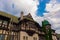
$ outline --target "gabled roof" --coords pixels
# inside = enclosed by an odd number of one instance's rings
[[[18,21],[18,17],[12,15],[5,12],[0,11],[0,15],[7,17],[11,19],[12,17],[12,21],[17,23]]]
[[[0,15],[4,16],[11,19],[12,17],[12,22],[18,23],[19,22],[18,17],[15,16],[2,11],[0,11]],[[34,21],[30,13],[27,15],[23,16],[23,18],[34,22],[36,23],[38,22]]]
[[[27,20],[34,21],[30,13],[28,15],[24,15],[22,20],[26,19]],[[21,18],[20,16],[18,20],[20,20],[21,22]]]
[[[30,13],[28,15],[24,16],[24,20],[25,19],[29,20],[34,21]]]

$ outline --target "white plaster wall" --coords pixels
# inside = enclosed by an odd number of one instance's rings
[[[36,37],[37,39],[38,40],[39,40],[38,34],[35,33],[33,36],[29,36],[26,32],[22,31],[20,31],[20,40],[23,40],[23,36],[27,36],[28,38],[28,40],[35,40],[32,38]]]

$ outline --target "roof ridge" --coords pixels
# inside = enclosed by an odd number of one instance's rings
[[[18,18],[18,17],[8,13],[3,11],[0,11],[2,13],[3,13],[13,16]]]

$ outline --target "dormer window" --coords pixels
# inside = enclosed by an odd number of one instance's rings
[[[7,21],[4,21],[2,27],[7,27]]]
[[[27,26],[30,24],[26,23],[26,27]]]

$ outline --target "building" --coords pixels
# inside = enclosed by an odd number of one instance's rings
[[[45,38],[45,34],[46,34],[42,29],[42,27],[35,21],[33,19],[30,13],[28,15],[24,16],[22,11],[21,14],[19,18],[15,16],[9,14],[5,12],[0,11],[0,40],[47,40]],[[53,40],[57,40],[56,33],[55,35],[55,30],[51,29],[52,31],[52,38]]]
[[[57,40],[60,40],[60,34],[57,34]]]

